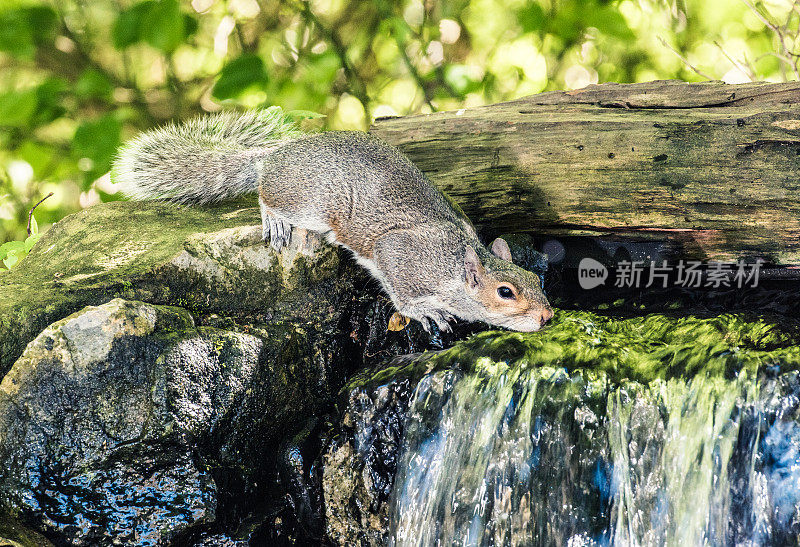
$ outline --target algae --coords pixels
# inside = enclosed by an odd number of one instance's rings
[[[352,379],[343,391],[348,392],[361,386],[375,386],[402,377],[418,378],[431,371],[457,367],[463,370],[495,374],[521,367],[553,367],[604,377],[615,382],[628,380],[646,383],[656,379],[689,378],[699,375],[731,378],[743,371],[790,371],[800,367],[800,335],[769,321],[737,314],[725,314],[710,318],[689,316],[679,317],[657,314],[628,318],[605,317],[591,312],[559,310],[549,327],[534,333],[491,331],[482,332],[446,350],[399,357],[376,371],[366,372]]]

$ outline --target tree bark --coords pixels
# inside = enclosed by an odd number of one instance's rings
[[[670,80],[628,85],[604,84],[569,92],[550,92],[489,106],[417,116],[377,119],[371,132],[398,147],[439,186],[458,202],[479,228],[493,232],[531,232],[544,235],[609,235],[668,241],[681,257],[720,260],[760,257],[776,265],[800,265],[800,83],[727,85],[716,81],[694,85]]]

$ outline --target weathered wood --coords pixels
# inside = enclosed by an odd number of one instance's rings
[[[716,82],[693,84],[670,81],[626,85],[602,84],[570,92],[551,92],[490,106],[418,116],[378,119],[371,131],[401,149],[463,208],[478,226],[496,231],[528,231],[545,234],[612,234],[662,239],[678,244],[684,256],[708,259],[732,259],[758,256],[778,265],[800,264],[800,83],[728,85]]]

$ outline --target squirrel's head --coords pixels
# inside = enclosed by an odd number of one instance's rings
[[[467,246],[464,261],[466,277],[466,291],[481,308],[481,320],[487,323],[508,328],[515,331],[530,332],[539,330],[553,315],[553,311],[542,291],[539,276],[513,264],[510,250],[505,240],[496,238],[490,248],[491,254],[481,261],[473,247]]]

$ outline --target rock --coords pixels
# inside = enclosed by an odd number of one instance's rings
[[[0,518],[0,547],[53,547],[53,544],[43,536],[23,525],[14,519],[5,516]]]
[[[307,469],[319,452],[321,426],[301,445],[290,444],[312,416],[324,416],[345,380],[365,362],[427,347],[428,339],[416,323],[397,333],[386,333],[386,324],[394,309],[367,274],[346,254],[315,234],[295,229],[290,245],[278,255],[262,243],[258,210],[231,204],[191,208],[162,203],[113,203],[93,207],[60,221],[41,239],[23,263],[0,279],[0,434],[0,516],[44,533],[58,543],[84,545],[114,541],[128,545],[174,542],[181,544],[280,544],[310,541],[316,527],[303,519],[322,510],[318,501],[310,514],[300,500],[322,500],[321,480]],[[301,465],[287,487],[285,454],[292,454]]]
[[[0,478],[0,502],[6,511],[37,523],[53,537],[78,545],[111,544],[140,545],[158,543],[189,535],[191,529],[215,523],[218,509],[237,493],[245,498],[266,494],[257,487],[275,468],[262,468],[289,425],[316,413],[326,391],[325,356],[316,356],[311,333],[287,324],[264,327],[256,335],[195,326],[190,315],[183,309],[115,299],[104,305],[89,307],[49,326],[31,343],[0,384],[0,468],[7,470]],[[220,492],[220,480],[228,490]]]
[[[5,471],[0,482],[2,505],[6,510],[40,522],[51,533],[76,544],[154,542],[173,537],[189,526],[214,520],[216,508],[216,487],[207,469],[198,462],[186,440],[202,431],[169,407],[191,404],[180,390],[187,383],[168,374],[168,360],[162,357],[174,333],[192,327],[192,320],[186,312],[116,299],[100,307],[90,307],[48,327],[28,347],[0,384],[0,465]]]
[[[372,390],[355,389],[350,392],[349,399],[338,433],[331,441],[323,457],[323,486],[328,537],[338,545],[384,545],[388,539],[389,503],[403,431],[403,426],[411,393],[409,380],[397,378],[391,383]]]
[[[248,323],[291,317],[330,326],[340,319],[344,303],[353,300],[352,282],[361,271],[349,262],[341,263],[342,252],[324,242],[319,236],[296,229],[290,247],[278,256],[260,240],[260,220],[257,208],[222,205],[203,207],[183,207],[160,202],[115,202],[92,207],[63,219],[47,232],[18,267],[0,277],[0,375],[4,374],[21,354],[24,347],[48,325],[88,305],[99,305],[116,297],[184,307],[196,315],[219,314],[229,318],[244,317]]]

